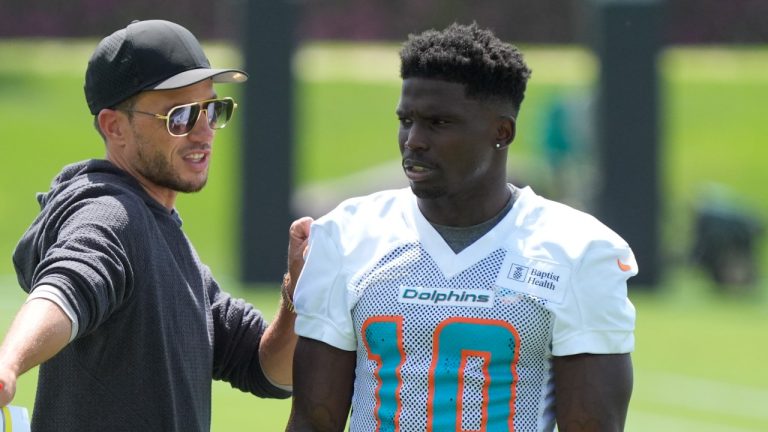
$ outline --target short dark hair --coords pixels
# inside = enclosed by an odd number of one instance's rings
[[[455,23],[440,31],[432,29],[417,35],[411,34],[400,50],[401,65],[400,74],[402,79],[413,78],[438,79],[463,84],[468,98],[501,102],[506,105],[510,104],[516,116],[523,100],[527,82],[532,72],[527,66],[519,49],[513,45],[502,41],[489,30],[480,28],[476,23],[467,26]]]

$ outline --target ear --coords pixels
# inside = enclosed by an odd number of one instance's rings
[[[510,115],[503,115],[499,117],[496,133],[497,133],[495,142],[501,144],[500,148],[504,148],[510,145],[515,138],[516,130],[516,122],[514,117]]]
[[[109,143],[113,143],[123,146],[126,139],[126,135],[128,131],[128,120],[125,115],[116,110],[108,109],[102,109],[97,116],[98,125],[108,144]]]

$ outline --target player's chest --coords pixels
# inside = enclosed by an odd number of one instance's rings
[[[402,256],[382,263],[355,281],[353,290],[358,298],[352,311],[356,332],[364,344],[385,341],[396,349],[414,353],[422,351],[427,353],[448,342],[483,351],[483,343],[499,343],[503,345],[522,347],[542,353],[548,351],[552,332],[552,314],[548,307],[548,301],[526,292],[513,284],[499,283],[500,279],[509,279],[512,262],[503,251],[491,254],[459,274],[448,276],[425,255],[420,256],[418,251],[407,260]]]

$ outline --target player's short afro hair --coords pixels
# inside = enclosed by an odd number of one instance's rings
[[[465,85],[466,97],[477,99],[495,101],[511,105],[516,115],[519,110],[531,71],[525,63],[521,52],[513,45],[501,41],[490,30],[482,29],[475,23],[466,26],[455,23],[443,30],[428,30],[416,35],[411,34],[400,50],[401,66],[400,74],[402,79],[416,78],[438,79]]]

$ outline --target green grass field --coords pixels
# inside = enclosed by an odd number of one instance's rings
[[[668,49],[660,58],[663,88],[663,261],[669,264],[662,285],[654,292],[636,288],[631,294],[638,311],[635,386],[628,422],[628,431],[768,431],[768,348],[762,342],[768,334],[768,287],[763,279],[752,293],[721,295],[699,271],[684,264],[691,239],[692,208],[703,185],[714,181],[737,191],[738,200],[766,222],[768,206],[763,187],[768,178],[763,167],[768,151],[762,143],[768,134],[764,103],[768,98],[768,47],[744,49]],[[12,248],[38,210],[33,194],[46,189],[51,179],[64,164],[84,158],[104,156],[102,144],[92,128],[82,92],[83,68],[95,41],[0,41],[0,116],[5,134],[2,147],[5,158],[0,175],[0,270],[0,335],[25,297],[16,284],[10,259]],[[345,176],[398,157],[394,109],[398,95],[396,45],[321,45],[303,46],[296,58],[296,182],[301,186]],[[236,116],[232,127],[219,133],[209,186],[202,193],[180,197],[178,205],[188,232],[200,254],[230,291],[253,302],[270,317],[277,302],[276,286],[244,287],[235,281],[238,152],[237,127],[254,127],[254,121]],[[509,163],[519,176],[534,184],[542,181],[541,139],[546,108],[559,95],[586,90],[595,78],[594,59],[579,49],[564,47],[522,47],[534,72]],[[282,430],[289,410],[288,401],[261,401],[218,382],[214,384],[213,430]],[[207,45],[213,65],[241,64],[238,54],[225,45]],[[15,404],[33,406],[35,373],[23,376]],[[238,88],[223,86],[218,93],[238,96]],[[768,253],[759,256],[760,269],[768,269]],[[267,151],[275,143],[254,143]],[[765,250],[766,237],[759,244]]]

